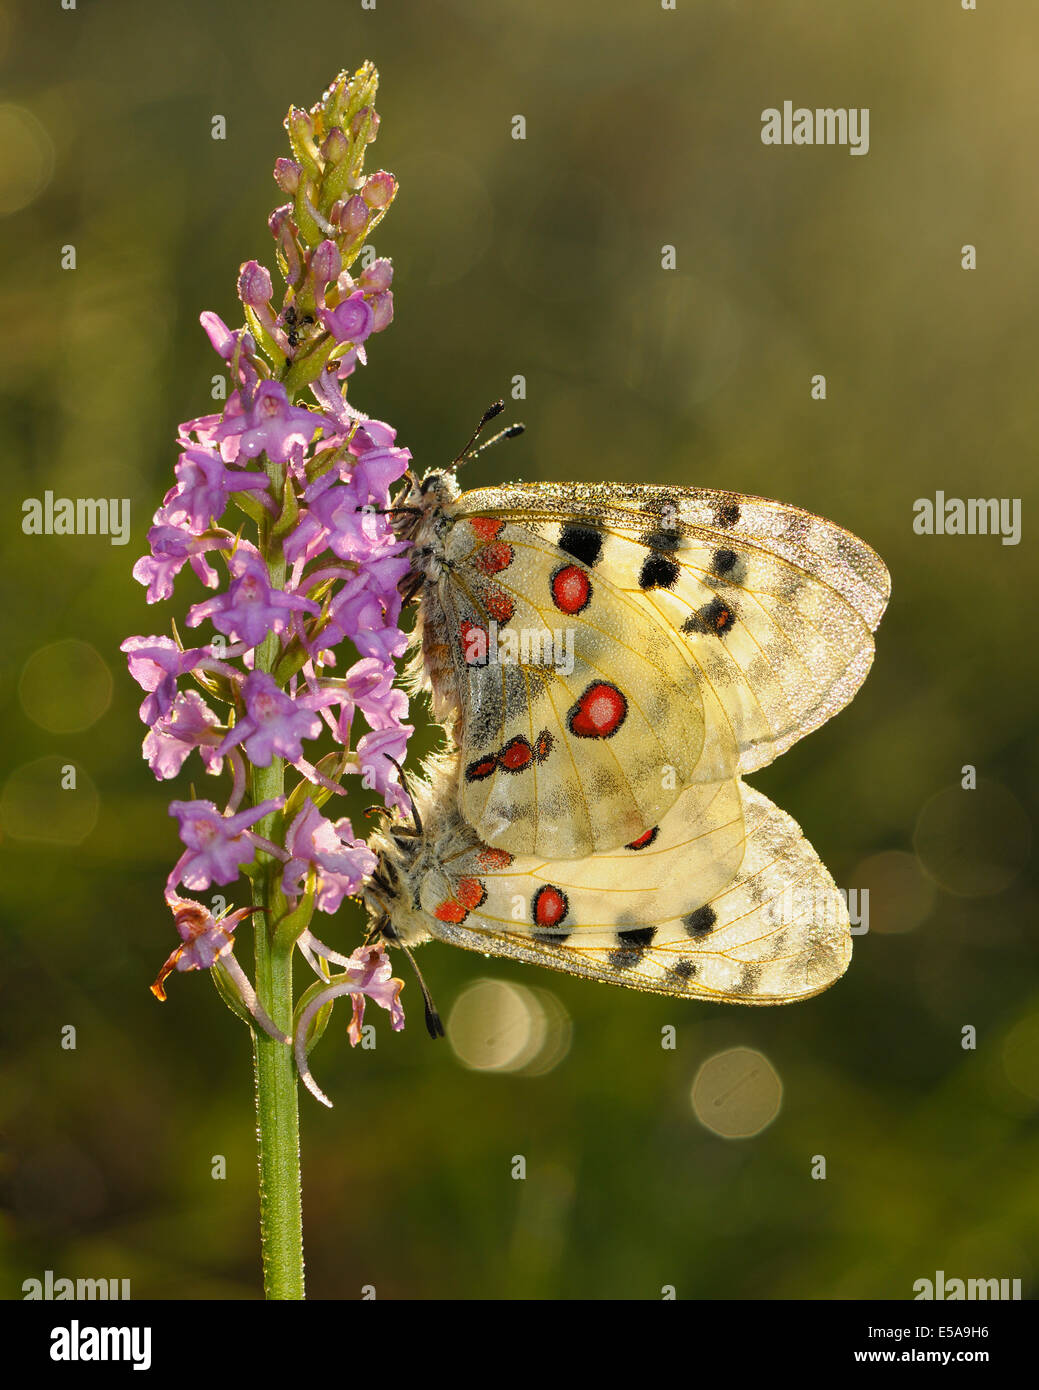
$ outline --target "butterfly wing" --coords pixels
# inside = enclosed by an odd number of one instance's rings
[[[462,948],[542,965],[551,969],[645,991],[725,1002],[776,1004],[806,998],[827,988],[846,970],[852,949],[847,909],[830,876],[794,820],[758,792],[736,779],[716,786],[688,788],[662,822],[630,847],[572,862],[510,856],[477,843],[453,812],[446,812],[436,836],[437,847],[415,884],[424,932]]]
[[[451,528],[441,600],[458,676],[462,719],[457,734],[463,756],[459,797],[462,813],[486,842],[514,852],[569,857],[625,843],[656,822],[674,802],[682,786],[695,780],[704,740],[703,702],[696,674],[683,659],[681,639],[628,594],[594,576],[552,541],[525,524],[503,522],[489,545],[464,522]]]
[[[460,717],[456,734],[464,756],[459,809],[486,842],[514,852],[573,857],[617,846],[660,819],[690,781],[712,782],[763,766],[849,702],[873,661],[872,636],[890,593],[887,571],[872,549],[846,531],[795,507],[732,493],[676,488],[519,485],[466,493],[453,505],[438,593]],[[470,638],[494,630],[500,651],[510,631],[520,640],[519,660],[497,659]],[[553,638],[551,661],[536,658],[546,635]],[[522,635],[527,635],[536,659],[523,659]]]

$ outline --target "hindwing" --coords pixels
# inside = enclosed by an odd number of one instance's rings
[[[403,847],[384,841],[379,876],[393,894],[386,903],[394,936],[408,945],[432,938],[482,953],[520,960],[575,975],[655,993],[754,1004],[788,1003],[823,991],[846,970],[851,956],[848,911],[830,876],[792,818],[737,778],[725,783],[688,787],[662,821],[626,847],[576,860],[550,861],[533,856],[515,856],[480,843],[459,817],[447,782],[434,800],[420,799],[425,827],[421,840]]]

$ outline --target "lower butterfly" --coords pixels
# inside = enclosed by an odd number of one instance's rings
[[[511,958],[579,976],[651,992],[730,1003],[779,1004],[807,998],[829,987],[847,968],[851,953],[849,918],[843,898],[796,821],[738,778],[688,787],[661,821],[621,848],[567,861],[516,855],[481,842],[458,813],[456,778],[444,775],[414,787],[415,827],[389,826],[371,840],[380,862],[364,891],[374,938],[408,948],[435,939],[484,954]]]

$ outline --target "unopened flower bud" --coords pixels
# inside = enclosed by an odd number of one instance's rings
[[[359,283],[368,293],[377,293],[389,289],[392,282],[393,274],[392,262],[386,258],[378,258],[367,268],[361,273]]]
[[[271,277],[268,271],[256,261],[244,262],[240,269],[238,284],[238,293],[242,303],[256,309],[266,306],[270,300],[273,290]]]
[[[321,147],[321,154],[325,161],[334,166],[338,165],[349,155],[350,145],[345,134],[339,127],[334,127],[327,135]]]
[[[297,161],[315,177],[319,172],[317,153],[314,141],[315,134],[313,117],[303,109],[293,106],[284,120],[289,135],[293,153]]]
[[[302,165],[296,161],[280,156],[275,162],[274,179],[284,193],[293,196],[297,190],[302,172]]]
[[[366,144],[375,141],[380,123],[380,118],[378,114],[373,108],[366,107],[358,111],[351,123],[351,133],[355,138],[360,134],[366,122],[370,120],[366,137]]]
[[[344,232],[351,236],[356,236],[363,232],[369,218],[369,208],[363,197],[359,195],[353,195],[345,204],[340,219],[340,225]]]
[[[289,204],[275,209],[271,214],[268,220],[269,227],[284,256],[286,264],[286,279],[289,284],[297,284],[300,272],[299,254],[295,236],[295,227],[293,219],[293,206]]]
[[[380,332],[389,325],[393,318],[393,292],[388,290],[376,294],[370,301],[373,314],[372,332]]]
[[[393,175],[385,171],[379,171],[371,176],[366,182],[362,191],[363,198],[369,207],[376,209],[381,209],[387,207],[395,194],[397,185]]]
[[[329,282],[337,280],[342,268],[342,259],[338,248],[334,242],[326,239],[315,248],[310,257],[310,271],[316,290],[321,293]]]

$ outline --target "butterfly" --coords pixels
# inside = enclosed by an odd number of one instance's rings
[[[623,846],[662,820],[687,786],[722,781],[764,766],[847,704],[870,670],[874,632],[891,591],[887,569],[869,546],[838,526],[791,505],[730,492],[644,485],[514,484],[460,493],[453,469],[414,478],[393,504],[397,532],[410,543],[411,570],[404,597],[418,599],[411,681],[431,688],[433,718],[448,722],[462,756],[457,797],[459,814],[485,844],[519,855],[579,858]]]
[[[411,789],[415,826],[389,825],[370,841],[379,865],[362,891],[371,917],[371,939],[408,948],[434,938],[467,949],[644,991],[724,1002],[779,1004],[807,998],[827,988],[847,969],[851,953],[849,918],[844,900],[795,820],[738,778],[686,787],[662,820],[625,846],[572,860],[517,854],[484,844],[459,814],[454,776],[441,767],[439,775]]]

